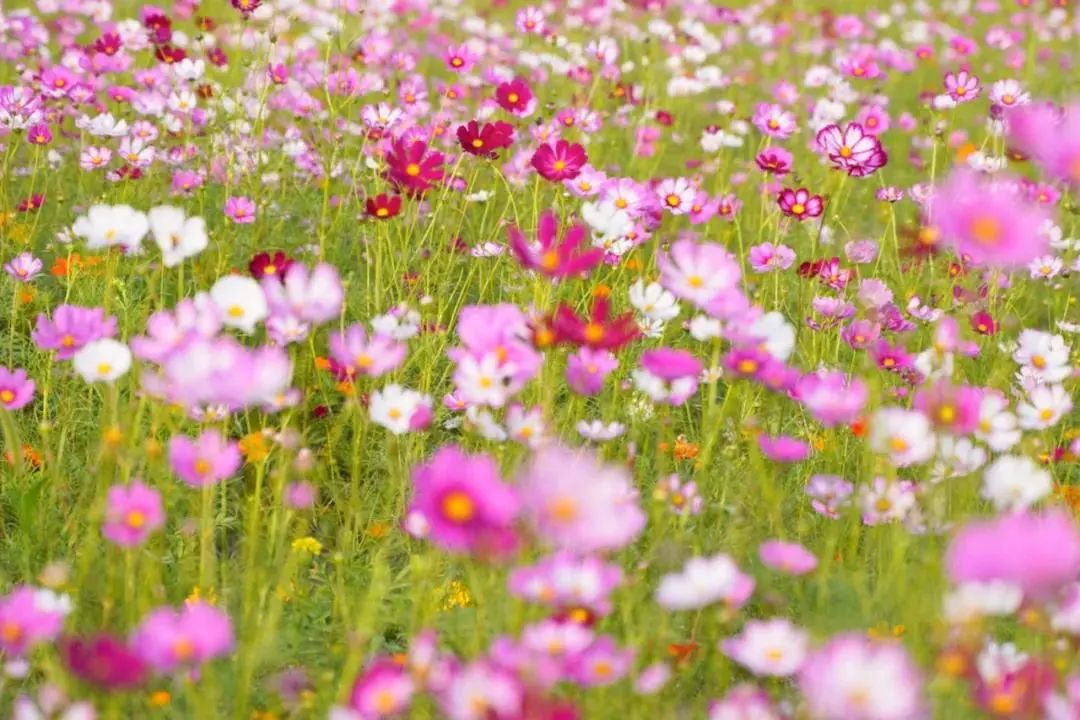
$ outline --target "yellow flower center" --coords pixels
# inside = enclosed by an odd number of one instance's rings
[[[420,175],[421,169],[419,165],[415,163],[411,163],[406,166],[405,172],[408,176],[412,177],[416,177]]]
[[[475,515],[476,511],[475,504],[470,496],[464,492],[460,491],[452,491],[445,496],[442,502],[442,508],[445,518],[455,523],[461,524],[470,521]]]

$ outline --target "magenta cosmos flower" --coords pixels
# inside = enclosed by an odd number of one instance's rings
[[[384,718],[404,713],[408,708],[417,686],[412,676],[406,668],[387,657],[381,657],[372,662],[357,679],[350,694],[349,707],[365,718]]]
[[[42,261],[29,252],[23,252],[15,256],[15,257],[3,266],[6,273],[17,281],[24,283],[32,281],[43,270],[43,265]]]
[[[761,433],[758,437],[758,444],[761,451],[767,458],[775,462],[784,463],[791,463],[800,462],[808,458],[810,454],[810,448],[808,444],[790,436],[783,435],[772,437]]]
[[[1011,268],[1024,266],[1048,251],[1048,240],[1045,234],[1037,231],[1050,216],[1041,206],[1027,201],[1009,185],[999,180],[983,180],[973,171],[962,169],[954,172],[948,180],[932,197],[932,222],[938,229],[943,242],[952,246],[958,254],[969,257],[975,263],[991,266]]]
[[[442,153],[430,150],[428,144],[420,140],[409,143],[399,138],[392,143],[386,155],[387,168],[385,177],[400,191],[412,195],[421,195],[429,190],[442,180],[444,176],[445,157]]]
[[[946,553],[945,560],[949,575],[953,583],[1003,581],[1019,587],[1028,595],[1043,596],[1080,576],[1080,534],[1073,519],[1063,510],[1051,509],[1040,514],[1023,512],[969,522],[957,532]]]
[[[518,476],[518,486],[523,510],[539,535],[554,546],[584,553],[621,548],[633,540],[643,529],[646,518],[640,507],[629,476],[623,467],[604,465],[591,452],[570,450],[555,444],[538,450]]]
[[[249,224],[255,222],[256,212],[256,206],[252,200],[243,196],[231,196],[226,201],[224,207],[224,214],[234,222],[238,224]]]
[[[511,526],[518,512],[519,502],[514,490],[502,481],[495,462],[487,455],[467,455],[455,446],[447,446],[436,452],[429,461],[416,467],[413,472],[414,492],[408,515],[422,517],[428,530],[427,537],[436,544],[452,552],[502,553],[513,547],[515,539]]]
[[[819,149],[836,168],[846,171],[850,176],[859,177],[871,174],[886,164],[888,159],[879,139],[873,134],[865,130],[861,124],[852,121],[842,129],[833,123],[821,129],[816,136],[816,142]]]
[[[225,612],[202,601],[187,603],[180,611],[167,606],[150,612],[134,631],[131,638],[131,646],[143,661],[157,672],[167,674],[181,668],[196,667],[230,652],[235,644],[231,620]]]
[[[567,358],[566,378],[568,386],[575,392],[582,395],[589,396],[595,395],[601,392],[605,378],[618,367],[619,362],[613,353],[604,349],[594,349],[583,346]]]
[[[537,149],[531,159],[530,164],[541,176],[550,181],[555,182],[576,178],[588,161],[587,155],[583,146],[560,139],[554,143],[545,143]]]
[[[61,360],[70,359],[85,345],[96,340],[113,337],[116,333],[117,321],[115,316],[106,317],[103,308],[90,308],[73,305],[63,304],[56,308],[51,319],[43,314],[38,316],[36,326],[32,334],[32,339],[38,347],[57,351],[56,357]]]
[[[567,229],[560,242],[558,221],[554,213],[546,210],[540,217],[535,243],[531,243],[516,226],[510,226],[508,232],[511,249],[524,267],[554,278],[559,278],[584,274],[596,267],[604,258],[605,252],[601,247],[578,250],[586,236],[586,227],[578,222]]]
[[[0,365],[0,407],[10,411],[21,409],[31,402],[34,393],[35,385],[34,381],[29,378],[25,370],[18,368],[12,370]]]
[[[792,575],[802,575],[813,571],[818,566],[818,561],[812,553],[799,543],[776,540],[771,540],[763,543],[759,546],[759,557],[766,566],[784,573]]]
[[[112,542],[122,547],[132,547],[143,543],[150,534],[163,526],[165,517],[160,494],[156,490],[136,480],[130,485],[118,485],[111,487],[108,493],[103,535]]]
[[[805,375],[796,382],[793,394],[817,420],[827,427],[854,422],[866,404],[869,396],[868,390],[864,382],[858,377],[849,378],[840,371],[820,371]]]
[[[778,195],[777,202],[780,209],[786,216],[793,217],[800,221],[820,216],[823,211],[824,206],[822,197],[818,195],[811,195],[810,191],[805,188],[800,188],[796,190],[785,188]]]
[[[68,670],[79,679],[106,691],[128,690],[139,686],[146,679],[147,669],[140,657],[122,640],[107,634],[100,634],[88,638],[68,637],[61,642],[61,653]]]
[[[194,439],[179,434],[171,438],[169,445],[169,459],[172,471],[191,487],[201,487],[213,484],[230,477],[236,472],[241,463],[241,456],[237,444],[228,440],[215,430],[207,430]]]
[[[1034,104],[1010,110],[1007,115],[1008,135],[1011,144],[1039,164],[1049,176],[1069,182],[1076,188],[1080,188],[1080,101],[1074,102],[1061,113],[1055,108],[1044,103]]]

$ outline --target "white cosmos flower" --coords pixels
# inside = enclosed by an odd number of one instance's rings
[[[137,251],[149,229],[149,223],[146,215],[126,205],[95,205],[90,208],[86,214],[77,218],[72,227],[73,234],[86,240],[88,249],[101,249],[118,245],[129,252]]]
[[[593,442],[605,442],[616,438],[622,435],[625,431],[625,425],[614,421],[609,423],[605,423],[601,420],[596,419],[589,421],[581,420],[577,423],[576,428],[579,434],[584,438]]]
[[[876,451],[888,454],[892,462],[899,467],[903,467],[924,462],[933,456],[936,444],[931,424],[927,417],[921,413],[900,408],[893,407],[880,409],[873,418],[870,439],[871,446]]]
[[[735,562],[727,555],[722,553],[709,557],[696,557],[689,559],[681,571],[664,575],[656,592],[656,600],[663,607],[670,610],[681,610],[698,609],[725,599],[738,605],[752,591],[753,580],[742,574]]]
[[[583,203],[581,210],[583,219],[593,231],[593,244],[599,247],[603,247],[629,234],[634,228],[634,221],[626,210],[618,208],[612,201],[603,201],[598,203],[588,202]]]
[[[640,313],[650,320],[668,321],[678,316],[680,309],[675,296],[656,282],[652,282],[647,285],[640,278],[630,287],[629,294],[630,302]]]
[[[753,322],[748,330],[750,334],[762,340],[765,350],[776,359],[783,361],[789,357],[795,348],[795,329],[780,312],[773,311],[765,314]]]
[[[227,275],[220,278],[210,290],[211,298],[220,311],[223,324],[238,329],[247,334],[253,333],[257,323],[265,319],[268,313],[266,297],[259,283],[252,278],[238,275]]]
[[[430,408],[431,400],[428,396],[396,384],[390,384],[382,389],[372,393],[369,406],[369,413],[372,421],[388,430],[395,435],[403,434],[411,429],[413,419],[421,408],[426,407]]]
[[[998,458],[985,469],[980,495],[991,502],[999,512],[1024,510],[1048,495],[1052,489],[1051,475],[1036,464],[1034,460],[1026,456],[1005,455]]]
[[[992,451],[1001,452],[1007,450],[1013,446],[1020,440],[1021,432],[1017,427],[1018,423],[1016,416],[1008,410],[1008,400],[1004,395],[994,392],[984,393],[980,404],[979,413],[979,422],[974,434],[977,439],[986,443]]]
[[[203,251],[209,243],[204,220],[200,217],[185,217],[184,210],[168,205],[152,208],[148,214],[150,230],[163,255],[163,263],[165,267],[173,267],[189,257],[193,257]]]
[[[107,338],[89,342],[73,356],[73,366],[76,372],[87,382],[103,382],[110,383],[127,373],[131,366],[132,355],[127,345],[117,340]]]
[[[1020,426],[1025,429],[1038,430],[1046,429],[1058,423],[1064,415],[1072,409],[1073,405],[1070,395],[1062,386],[1056,385],[1039,385],[1030,390],[1028,402],[1020,402],[1017,407]]]
[[[995,616],[1010,615],[1018,609],[1023,598],[1022,590],[1016,586],[1002,581],[963,583],[952,590],[944,597],[944,617],[949,623],[956,624],[971,622],[987,616]]]
[[[97,116],[92,119],[85,115],[81,116],[76,122],[77,127],[92,135],[102,137],[122,137],[128,134],[129,126],[125,120],[116,120],[110,112]]]

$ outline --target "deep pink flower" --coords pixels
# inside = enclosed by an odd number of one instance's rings
[[[557,278],[580,275],[593,269],[603,260],[605,252],[601,247],[578,250],[587,235],[587,228],[578,222],[567,229],[560,240],[558,236],[558,220],[553,212],[547,211],[540,216],[535,243],[531,243],[515,225],[508,228],[510,247],[523,266],[548,276]]]
[[[553,182],[576,178],[588,161],[587,153],[582,145],[559,139],[554,143],[545,143],[536,150],[530,161],[531,166],[544,178]]]
[[[25,370],[18,368],[12,370],[0,365],[0,407],[10,411],[21,409],[31,402],[35,388],[35,382],[29,378]]]
[[[771,437],[763,433],[758,436],[758,444],[761,451],[767,458],[775,462],[786,463],[800,462],[808,458],[810,454],[810,446],[806,443],[786,435]]]
[[[234,222],[238,224],[249,224],[255,222],[256,210],[255,203],[249,198],[242,196],[230,196],[226,201],[224,208],[224,214]]]
[[[72,637],[64,639],[61,644],[61,653],[68,670],[80,680],[107,691],[129,690],[138,687],[146,680],[147,668],[138,655],[122,640],[107,634],[99,634],[86,638]]]
[[[357,679],[350,694],[349,707],[365,718],[384,718],[402,714],[407,710],[416,689],[416,683],[407,669],[387,657],[379,657],[369,664]]]
[[[386,155],[387,168],[386,177],[400,191],[412,195],[421,195],[427,192],[444,178],[445,156],[440,152],[430,150],[429,145],[421,140],[406,142],[402,137],[392,143]]]
[[[842,129],[833,123],[821,129],[816,136],[816,143],[820,151],[839,169],[845,170],[852,177],[861,177],[871,174],[887,163],[887,156],[877,136],[865,130],[861,124],[852,121]]]
[[[793,217],[800,221],[820,216],[823,211],[824,205],[822,197],[818,195],[813,195],[805,188],[800,188],[796,190],[785,188],[778,195],[777,202],[780,209],[786,216]]]
[[[477,552],[488,554],[503,554],[514,546],[515,538],[511,525],[518,513],[519,501],[513,489],[501,480],[496,463],[487,455],[467,455],[455,446],[446,446],[437,451],[430,460],[416,467],[413,472],[414,491],[408,514],[422,517],[428,530],[426,535],[432,542],[449,551],[462,553]]]

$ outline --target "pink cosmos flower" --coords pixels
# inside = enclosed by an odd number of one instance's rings
[[[773,147],[762,150],[755,158],[755,162],[762,171],[781,177],[788,174],[792,168],[793,157],[791,153],[782,147]]]
[[[957,532],[946,551],[945,562],[950,579],[955,583],[1001,581],[1020,587],[1028,596],[1044,596],[1080,576],[1080,534],[1074,521],[1065,510],[1055,508],[1039,513],[1017,512],[986,520],[971,520]]]
[[[263,277],[261,284],[271,316],[291,317],[304,322],[319,324],[335,318],[340,314],[344,299],[344,290],[338,271],[332,264],[322,262],[310,270],[301,263],[292,263],[281,279],[274,277]]]
[[[820,216],[824,208],[824,203],[822,197],[818,195],[811,195],[810,191],[805,188],[799,188],[795,190],[785,188],[777,195],[777,203],[780,209],[785,215],[801,221]]]
[[[762,543],[759,547],[759,557],[766,566],[784,573],[792,575],[802,575],[813,571],[818,565],[817,559],[812,553],[799,543],[789,542],[778,540],[772,540]]]
[[[914,407],[928,417],[939,430],[957,435],[967,435],[972,433],[978,428],[980,419],[979,412],[984,392],[979,388],[964,385],[954,386],[944,381],[940,381],[927,388],[920,389],[916,394],[914,400]]]
[[[794,251],[786,245],[776,245],[767,242],[753,246],[749,249],[748,258],[752,269],[756,272],[762,273],[779,271],[788,269],[794,262],[796,256]]]
[[[242,196],[231,196],[225,201],[224,213],[229,219],[238,224],[249,224],[255,222],[256,212],[256,207],[254,202],[249,198]]]
[[[47,590],[40,590],[27,585],[17,585],[5,596],[0,599],[0,650],[11,656],[20,657],[36,645],[53,641],[61,632],[66,612],[55,594]]]
[[[70,359],[86,344],[96,340],[113,337],[116,333],[117,321],[115,316],[106,317],[103,308],[90,308],[64,304],[56,308],[51,319],[42,313],[38,316],[35,329],[32,333],[33,340],[39,348],[57,350],[56,358],[62,360]]]
[[[1080,100],[1067,106],[1062,113],[1052,106],[1042,103],[1029,105],[1007,112],[1008,136],[1011,145],[1032,158],[1049,176],[1071,183],[1074,188],[1080,188]]]
[[[29,378],[25,370],[18,368],[13,370],[0,365],[0,406],[9,411],[21,409],[30,403],[33,397],[35,386],[34,381]]]
[[[690,239],[682,239],[673,243],[668,253],[658,253],[657,262],[661,275],[661,285],[678,297],[688,300],[702,307],[706,306],[719,294],[736,288],[741,272],[738,262],[723,246],[716,243],[699,243]]]
[[[598,248],[578,249],[586,238],[587,228],[578,222],[566,230],[560,242],[558,220],[553,212],[547,211],[540,216],[537,230],[536,243],[532,244],[516,226],[510,226],[508,232],[511,248],[521,264],[525,267],[551,277],[559,278],[581,275],[593,269],[604,259],[604,249]]]
[[[584,346],[567,357],[566,381],[569,386],[574,392],[587,396],[598,395],[603,388],[604,379],[614,370],[618,367],[619,362],[613,353],[604,349],[594,349]]]
[[[861,177],[871,174],[885,165],[888,159],[879,139],[873,134],[868,132],[858,122],[850,122],[842,130],[838,125],[830,124],[823,128],[817,133],[815,141],[819,149],[837,168],[846,171],[851,177]]]
[[[538,148],[533,155],[530,162],[531,166],[545,179],[554,182],[576,178],[588,161],[587,153],[582,145],[559,139],[554,143],[545,143]]]
[[[30,252],[21,252],[3,266],[5,272],[14,279],[19,282],[26,283],[30,282],[38,276],[43,268],[43,263]]]
[[[695,189],[686,178],[668,178],[661,181],[655,188],[655,193],[662,208],[673,215],[681,215],[689,212],[694,201],[696,193]]]
[[[869,395],[866,385],[859,377],[848,378],[844,373],[837,371],[820,371],[805,375],[796,382],[793,394],[817,420],[827,427],[854,422],[866,405]]]
[[[162,607],[148,614],[133,632],[130,640],[131,646],[145,663],[159,673],[168,674],[182,668],[195,668],[232,651],[235,642],[231,620],[225,612],[203,601],[188,602],[180,611],[170,607]]]
[[[130,485],[115,485],[108,490],[105,520],[102,530],[104,536],[117,545],[123,547],[132,547],[142,544],[150,534],[164,525],[165,515],[160,494],[155,490],[139,481],[135,481]]]
[[[680,405],[696,392],[698,385],[698,377],[702,370],[702,363],[689,352],[671,348],[661,348],[644,352],[640,360],[641,367],[633,371],[635,385],[655,402],[665,402],[672,405]]]
[[[581,556],[570,550],[564,550],[545,557],[533,565],[518,566],[511,572],[508,584],[509,592],[514,596],[550,607],[558,613],[581,614],[594,618],[606,615],[612,611],[611,594],[621,583],[624,574],[618,565],[604,562],[600,557],[591,555]]]
[[[859,633],[839,634],[808,657],[799,675],[799,682],[809,715],[813,720],[919,720],[927,716],[922,694],[923,683],[917,668],[900,643],[876,643]]]
[[[763,455],[774,462],[785,463],[791,463],[800,462],[808,458],[810,454],[810,446],[806,443],[789,436],[783,435],[771,437],[763,433],[757,437],[759,447]]]
[[[570,450],[557,445],[540,448],[517,477],[523,512],[541,537],[555,546],[583,553],[620,548],[632,541],[642,531],[646,519],[637,501],[629,476],[622,467],[603,465],[591,452]]]
[[[739,634],[721,642],[721,649],[726,655],[756,675],[772,677],[785,677],[797,673],[805,661],[809,648],[809,635],[804,631],[782,617],[768,620],[749,620]]]
[[[427,528],[427,537],[437,545],[451,552],[466,553],[503,554],[514,546],[515,538],[511,525],[516,517],[520,503],[513,489],[502,481],[495,462],[487,455],[467,455],[455,446],[446,446],[437,451],[430,459],[413,470],[414,493],[409,507],[409,514],[422,518]]]
[[[969,102],[977,98],[981,91],[981,86],[978,78],[964,69],[956,73],[950,72],[946,73],[944,80],[946,92],[957,103]]]
[[[216,430],[207,430],[194,439],[181,435],[174,435],[169,442],[169,460],[172,471],[191,487],[201,487],[219,482],[232,476],[240,467],[241,457],[238,445],[228,440]]]
[[[980,178],[973,170],[961,169],[954,172],[947,181],[933,196],[930,219],[940,232],[942,241],[952,246],[958,254],[969,257],[973,262],[989,266],[1010,268],[1025,266],[1034,259],[1048,252],[1048,240],[1045,234],[1033,231],[1050,218],[1041,206],[1030,203],[1014,192],[1001,180],[994,181]]]
[[[784,717],[774,705],[769,696],[765,691],[755,686],[747,684],[742,684],[731,689],[722,699],[710,702],[708,720],[721,720],[753,718],[764,720],[779,720]]]
[[[584,687],[607,686],[619,681],[630,671],[634,656],[634,650],[617,647],[614,640],[608,636],[600,636],[589,647],[574,658],[571,670],[572,677],[580,685]]]
[[[756,108],[755,112],[751,119],[752,123],[765,135],[780,139],[784,139],[791,136],[797,128],[795,116],[789,111],[779,105],[767,103],[760,103]]]
[[[392,142],[386,156],[387,167],[386,178],[400,191],[412,195],[422,195],[431,189],[444,178],[445,156],[440,152],[430,150],[428,143],[418,139],[408,143],[403,137]]]
[[[407,349],[406,345],[386,336],[380,335],[369,336],[361,323],[355,323],[344,331],[332,333],[329,339],[330,356],[351,374],[377,377],[397,369],[405,359]]]
[[[404,667],[387,657],[379,657],[370,663],[356,680],[349,697],[349,707],[365,718],[386,718],[401,714],[407,711],[416,688],[414,679]]]

